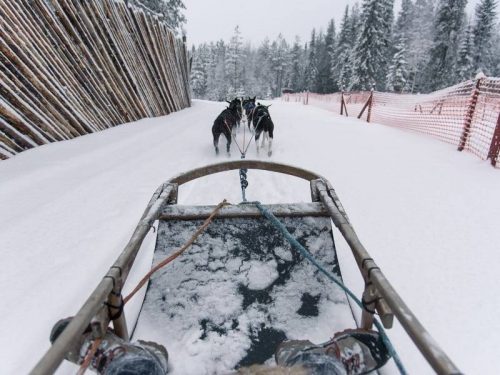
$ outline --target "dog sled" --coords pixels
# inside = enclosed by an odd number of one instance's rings
[[[32,374],[52,374],[65,358],[83,366],[94,363],[92,369],[100,369],[95,358],[99,353],[99,343],[111,332],[124,343],[139,339],[150,340],[167,348],[169,360],[174,373],[225,373],[256,364],[270,364],[279,344],[290,338],[303,338],[321,340],[324,335],[352,327],[370,330],[375,325],[383,335],[383,327],[391,328],[395,316],[433,369],[439,374],[456,374],[460,372],[427,332],[394,289],[358,238],[340,201],[329,181],[315,173],[292,166],[264,161],[240,160],[211,165],[182,174],[162,184],[153,195],[128,244],[79,311],[51,336],[52,346],[33,369]],[[244,180],[248,169],[262,170],[290,175],[309,181],[312,201],[308,203],[268,204],[245,201],[244,190],[246,186],[242,183],[244,202],[233,205],[222,203],[217,206],[189,206],[177,204],[179,189],[185,183],[220,172],[239,170]],[[127,322],[123,307],[130,297],[122,295],[124,286],[144,239],[157,223],[156,240],[152,272],[143,281],[147,288],[137,320]],[[349,246],[366,285],[361,299],[362,313],[359,323],[354,317],[352,305],[356,298],[342,283],[342,274],[337,257],[332,222]],[[396,361],[396,354],[389,342],[383,341]],[[91,337],[85,348],[82,338]],[[116,357],[123,352],[112,351]]]

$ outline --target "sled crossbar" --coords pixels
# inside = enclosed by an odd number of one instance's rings
[[[321,217],[330,216],[322,203],[315,202],[313,203],[288,205],[284,204],[265,205],[276,217]],[[159,220],[196,220],[208,218],[215,206],[197,206],[165,205],[159,217]],[[219,212],[214,220],[229,218],[251,218],[262,217],[261,213],[254,205],[248,204],[249,205],[224,206]]]
[[[161,185],[153,195],[130,240],[121,254],[91,295],[77,313],[71,322],[33,369],[31,374],[52,374],[64,359],[66,353],[75,346],[85,329],[90,324],[104,332],[110,321],[105,303],[116,297],[116,293],[121,293],[121,289],[144,239],[156,220],[166,214],[164,206],[177,200],[178,186],[198,178],[218,173],[242,168],[262,170],[281,173],[304,179],[310,182],[312,201],[321,204],[350,247],[365,283],[371,286],[365,289],[367,296],[376,297],[377,302],[372,306],[378,312],[385,327],[390,328],[392,324],[392,316],[396,317],[433,369],[440,374],[460,374],[459,370],[421,324],[392,286],[358,238],[330,182],[318,174],[292,166],[264,161],[238,160],[208,166],[189,171],[174,178]],[[124,314],[112,322],[116,333],[124,339],[128,339]],[[374,316],[363,309],[361,327],[370,328]]]

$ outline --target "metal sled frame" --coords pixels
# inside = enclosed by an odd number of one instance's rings
[[[372,301],[362,313],[361,328],[371,328],[373,321],[373,314],[369,312],[376,310],[385,328],[391,328],[395,315],[412,340],[435,371],[440,374],[460,374],[458,369],[428,333],[394,289],[358,238],[330,182],[321,176],[309,171],[288,165],[262,161],[240,160],[216,164],[192,170],[163,183],[156,191],[147,206],[129,242],[121,254],[70,323],[34,368],[31,374],[52,374],[65,358],[66,353],[79,350],[79,339],[90,323],[96,338],[104,334],[110,322],[110,315],[118,316],[113,322],[115,333],[124,339],[130,340],[124,314],[119,308],[122,302],[121,291],[137,254],[146,235],[150,230],[156,220],[160,219],[162,208],[165,204],[173,204],[177,202],[178,187],[190,181],[216,173],[244,168],[270,171],[294,176],[310,182],[312,201],[322,203],[334,224],[341,233],[351,249],[366,286],[362,297],[366,301]]]

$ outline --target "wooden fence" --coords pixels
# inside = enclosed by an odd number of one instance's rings
[[[184,41],[176,38],[173,32],[155,16],[140,9],[127,5],[121,0],[0,0],[0,159],[5,159],[27,149],[52,142],[66,140],[146,117],[162,116],[189,106],[190,102],[187,49]]]

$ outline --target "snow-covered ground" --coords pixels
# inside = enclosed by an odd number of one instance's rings
[[[321,109],[294,103],[275,102],[270,109],[276,126],[272,160],[295,165],[322,174],[332,182],[361,240],[396,289],[436,340],[464,373],[495,374],[500,352],[499,331],[500,298],[495,290],[499,279],[497,268],[500,263],[500,172],[470,154],[457,152],[453,146],[416,134],[336,116]],[[161,182],[186,170],[227,159],[225,155],[215,158],[210,131],[213,120],[223,107],[221,103],[195,101],[192,108],[165,117],[140,121],[76,139],[33,149],[0,163],[0,374],[21,374],[29,371],[49,346],[48,335],[55,321],[75,313],[124,247],[153,192]],[[249,171],[248,199],[269,203],[286,202],[306,202],[310,200],[307,183],[289,177],[265,172]],[[224,198],[236,203],[240,200],[238,172],[229,172],[193,182],[180,188],[180,204],[216,204]],[[423,374],[432,372],[397,325],[389,334],[411,374]],[[360,295],[362,286],[346,244],[337,232],[336,243],[347,283]],[[239,159],[237,149],[233,146],[231,159]],[[253,144],[247,158],[256,157]]]

